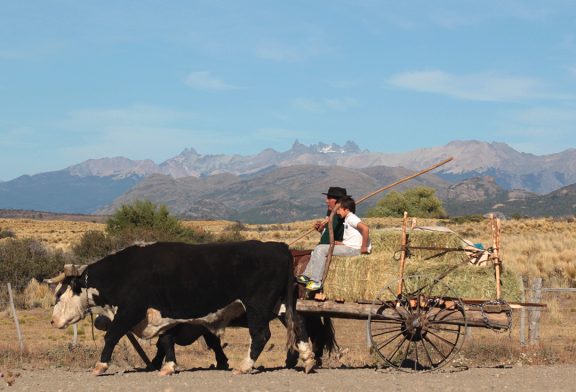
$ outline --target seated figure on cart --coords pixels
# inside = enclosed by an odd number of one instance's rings
[[[369,254],[371,250],[371,246],[369,236],[369,227],[355,214],[356,208],[356,203],[352,197],[346,195],[341,197],[333,203],[338,206],[336,214],[343,223],[343,231],[341,240],[335,238],[335,244],[333,250],[333,255],[340,256],[357,256],[361,254]],[[315,291],[322,289],[322,281],[324,276],[326,260],[330,249],[330,244],[321,243],[314,248],[309,262],[303,274],[297,276],[297,282],[306,285],[306,290]]]

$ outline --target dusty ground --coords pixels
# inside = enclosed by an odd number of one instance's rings
[[[542,300],[549,305],[542,315],[541,341],[539,345],[528,347],[519,345],[519,324],[516,312],[511,335],[480,329],[471,330],[462,350],[451,364],[437,372],[421,374],[404,373],[387,369],[378,370],[375,360],[366,347],[365,321],[335,320],[339,343],[346,352],[339,360],[333,357],[323,360],[326,367],[311,375],[305,375],[301,372],[281,369],[284,358],[285,330],[277,323],[272,325],[272,337],[257,363],[263,370],[257,374],[245,376],[235,376],[230,372],[208,370],[214,361],[213,356],[200,341],[189,347],[178,347],[179,373],[167,378],[159,378],[156,373],[146,373],[135,370],[143,365],[124,338],[114,352],[113,364],[108,375],[96,379],[89,374],[97,359],[102,345],[102,335],[96,330],[96,341],[92,339],[89,319],[79,324],[79,345],[71,349],[72,330],[55,330],[49,326],[50,310],[18,310],[25,347],[25,354],[20,359],[13,319],[5,309],[6,304],[0,305],[0,371],[12,370],[20,373],[11,387],[0,379],[0,391],[76,391],[81,390],[108,391],[126,390],[133,391],[176,391],[193,388],[198,391],[352,391],[356,390],[369,391],[389,390],[394,391],[482,391],[486,390],[559,391],[576,391],[573,380],[576,369],[576,320],[576,295],[549,293]],[[93,222],[80,222],[64,227],[61,222],[0,219],[0,228],[9,228],[15,231],[18,238],[34,237],[54,247],[66,250],[87,230],[103,230],[104,224]],[[241,361],[248,349],[248,335],[245,329],[228,329],[224,337],[225,349],[232,367]],[[250,232],[251,237],[267,239],[285,238],[284,227],[279,225],[277,232],[261,229]],[[213,222],[203,228],[217,233],[227,222]],[[153,342],[141,342],[150,357],[156,351]],[[289,236],[299,234],[304,230],[297,230]]]
[[[257,363],[260,371],[254,375],[236,376],[229,371],[210,370],[210,365],[214,363],[213,354],[199,341],[188,347],[178,347],[179,372],[173,376],[161,378],[155,372],[149,373],[141,371],[143,364],[124,338],[116,348],[108,375],[94,378],[90,373],[102,346],[102,335],[96,330],[96,341],[92,340],[88,319],[83,321],[79,330],[79,345],[75,348],[68,347],[72,339],[71,330],[57,330],[49,326],[49,311],[37,309],[20,313],[27,352],[22,361],[12,353],[18,352],[11,322],[5,313],[0,315],[0,350],[4,355],[0,357],[0,369],[21,373],[12,386],[0,380],[0,391],[76,391],[80,390],[101,391],[178,391],[188,389],[199,391],[409,391],[529,391],[574,391],[573,378],[576,367],[575,361],[560,361],[557,343],[575,349],[574,337],[564,336],[559,342],[547,335],[542,345],[532,349],[519,350],[517,329],[510,336],[482,329],[473,329],[463,349],[451,364],[433,373],[406,373],[390,369],[379,369],[365,342],[365,321],[334,319],[340,345],[347,352],[340,358],[324,357],[325,368],[320,369],[314,374],[306,375],[300,370],[283,370],[285,331],[279,323],[272,322],[272,337]],[[222,339],[232,367],[240,362],[248,350],[248,337],[246,329],[228,329]],[[153,342],[141,341],[143,347],[150,357],[156,352]]]
[[[531,366],[529,367],[457,369],[451,368],[433,373],[419,374],[403,373],[390,370],[364,369],[320,369],[314,374],[307,375],[299,371],[287,370],[267,370],[254,375],[235,376],[231,372],[210,370],[195,370],[185,371],[169,377],[160,378],[156,374],[130,371],[126,372],[117,372],[108,376],[94,377],[86,371],[69,371],[53,369],[37,371],[23,370],[13,386],[1,385],[0,390],[13,391],[77,391],[81,390],[98,391],[179,391],[187,389],[198,391],[404,391],[491,391],[495,390],[532,392],[539,391],[574,391],[573,376],[576,366]]]

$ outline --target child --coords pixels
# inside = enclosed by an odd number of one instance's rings
[[[371,246],[369,238],[369,228],[355,213],[356,202],[349,196],[344,196],[339,201],[340,206],[336,212],[344,221],[344,232],[342,241],[335,241],[333,255],[338,256],[356,256],[362,254],[368,254],[371,250]],[[313,291],[318,290],[322,287],[322,279],[324,275],[325,264],[330,245],[326,244],[319,244],[314,248],[309,262],[303,275],[297,276],[297,283],[306,284],[306,289]]]

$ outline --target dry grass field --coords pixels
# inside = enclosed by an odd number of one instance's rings
[[[546,293],[543,300],[548,306],[542,314],[540,343],[533,345],[519,346],[519,312],[515,312],[511,334],[500,334],[489,330],[477,328],[470,330],[465,344],[456,361],[468,365],[490,365],[576,363],[576,293]],[[544,278],[544,285],[548,287],[576,287],[576,225],[572,220],[531,219],[502,221],[501,255],[506,272],[504,286],[516,293],[521,276]],[[102,345],[101,332],[97,331],[93,340],[90,319],[83,320],[78,326],[79,344],[72,347],[72,329],[56,330],[49,326],[51,308],[37,300],[35,307],[17,310],[25,345],[24,354],[20,354],[14,323],[6,303],[0,303],[0,366],[90,368],[96,360]],[[369,218],[365,220],[370,226],[374,248],[373,255],[334,261],[326,285],[327,294],[367,298],[397,273],[397,261],[392,258],[400,243],[400,219]],[[41,221],[26,219],[0,219],[0,230],[11,230],[17,238],[34,238],[51,248],[67,251],[89,230],[104,230],[105,224],[89,222],[55,221]],[[203,221],[185,222],[185,225],[217,234],[229,231],[238,231],[245,238],[279,241],[290,243],[308,231],[313,220],[287,224],[251,225],[225,221]],[[365,333],[365,321],[335,320],[338,339],[345,354],[340,357],[326,358],[324,365],[334,367],[360,367],[377,363],[367,347]],[[491,247],[491,231],[488,221],[451,224],[447,221],[423,220],[415,223],[419,226],[447,225],[460,237]],[[283,366],[285,333],[281,324],[273,323],[273,335],[257,365],[268,367]],[[178,348],[179,363],[183,368],[207,367],[215,361],[202,342],[196,342],[190,347]],[[248,333],[242,329],[229,329],[223,337],[232,367],[244,356],[248,347]],[[142,363],[127,342],[123,341],[115,351],[113,361],[115,366],[141,367]],[[415,253],[409,262],[409,271],[432,273],[433,269],[445,261],[441,258],[429,261]],[[491,269],[487,274],[467,280],[461,287],[454,281],[455,289],[464,297],[477,294],[473,289],[488,278],[493,279]],[[312,248],[318,239],[318,233],[312,232],[291,247]],[[493,281],[489,281],[489,289],[478,294],[481,298],[490,299]],[[141,342],[150,357],[155,350],[152,342]],[[421,237],[413,235],[413,245]],[[447,258],[446,263],[455,261]]]

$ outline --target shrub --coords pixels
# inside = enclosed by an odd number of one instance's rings
[[[33,239],[9,239],[0,246],[0,283],[11,283],[19,291],[33,278],[39,281],[46,278],[53,276],[62,269],[65,257],[61,250],[54,251],[50,251],[39,242]]]
[[[394,191],[390,192],[383,198],[378,201],[376,206],[367,212],[367,217],[402,217],[406,210],[411,217],[426,218],[443,218],[447,216],[442,204],[441,200],[436,197],[434,189],[422,186],[409,189],[403,193]]]
[[[16,236],[14,232],[12,230],[8,229],[3,229],[5,230],[0,230],[0,239],[7,238],[13,238]]]
[[[84,261],[87,261],[100,258],[113,252],[116,247],[113,240],[103,232],[99,231],[89,231],[84,233],[78,243],[72,246],[72,251],[74,255]],[[77,262],[81,264],[84,262]]]
[[[192,243],[210,242],[213,238],[210,233],[203,231],[198,231],[184,227],[180,221],[169,213],[167,207],[163,205],[157,206],[148,200],[142,201],[138,200],[130,205],[123,205],[108,219],[107,224],[106,231],[110,237],[120,245],[125,246],[137,241],[180,241]]]
[[[246,239],[242,232],[246,230],[246,226],[242,223],[237,221],[233,223],[226,226],[223,231],[216,240],[218,242],[237,242],[242,241]]]

